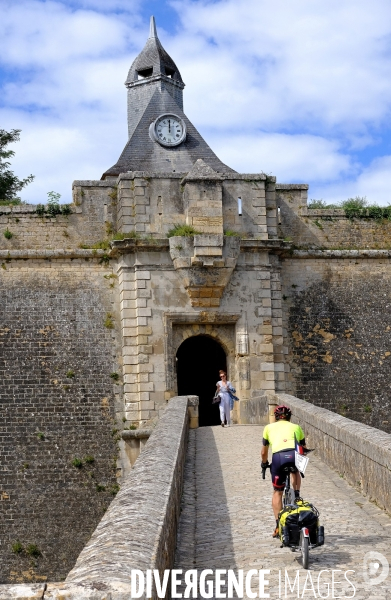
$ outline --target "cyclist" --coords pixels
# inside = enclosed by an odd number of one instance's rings
[[[263,444],[261,452],[262,468],[269,467],[268,456],[268,448],[270,444],[272,448],[272,462],[270,466],[272,482],[274,491],[272,499],[272,506],[276,522],[276,528],[272,537],[278,537],[278,516],[282,508],[282,498],[286,475],[283,469],[288,466],[294,468],[294,472],[291,473],[291,484],[295,494],[295,501],[300,498],[300,492],[301,478],[300,474],[295,466],[295,453],[296,441],[305,449],[305,436],[300,426],[296,424],[290,423],[291,415],[291,410],[286,406],[282,405],[276,407],[274,412],[275,422],[265,426],[263,433]]]

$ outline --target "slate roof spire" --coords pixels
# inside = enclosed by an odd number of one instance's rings
[[[150,33],[149,38],[155,38],[159,37],[157,35],[156,25],[154,16],[151,16],[150,19]]]
[[[210,168],[217,173],[234,172],[229,167],[221,162],[183,112],[183,92],[184,84],[176,64],[164,49],[158,37],[155,20],[152,15],[150,22],[150,30],[149,37],[143,49],[131,65],[125,85],[128,91],[128,141],[116,164],[105,172],[101,178],[116,177],[120,174],[130,171],[166,172],[188,173],[199,158],[205,163],[205,168]],[[186,139],[179,145],[171,148],[162,146],[149,136],[150,125],[161,115],[166,113],[175,114],[185,122],[187,133]]]
[[[163,47],[158,37],[156,27],[155,19],[151,15],[150,24],[150,33],[144,48],[131,65],[125,85],[128,87],[137,81],[146,79],[152,77],[162,77],[167,78],[184,85],[178,68],[175,63]]]

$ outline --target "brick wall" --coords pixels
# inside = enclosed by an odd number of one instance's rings
[[[0,440],[1,485],[0,492],[0,517],[1,543],[0,548],[1,582],[60,580],[65,577],[112,499],[116,488],[116,471],[117,443],[113,435],[115,410],[115,387],[110,374],[117,370],[115,330],[103,326],[108,312],[114,314],[112,280],[103,278],[112,271],[97,260],[76,259],[72,261],[24,260],[5,262],[1,271],[0,305],[0,406],[3,425]],[[75,458],[83,459],[92,456],[94,461],[77,468],[71,464]],[[29,556],[25,551],[29,545],[37,545],[41,556]],[[12,545],[19,541],[25,550],[19,554],[12,551]]]

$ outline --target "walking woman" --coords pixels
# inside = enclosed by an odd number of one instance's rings
[[[227,376],[225,370],[220,370],[219,373],[220,377],[220,381],[217,382],[217,391],[220,398],[220,402],[219,406],[220,412],[221,425],[223,428],[226,420],[226,426],[229,427],[231,423],[230,420],[231,400],[230,391],[235,393],[235,388],[232,386],[231,382],[227,381]]]

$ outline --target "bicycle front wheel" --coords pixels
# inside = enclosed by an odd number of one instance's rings
[[[304,535],[302,531],[301,533],[301,544],[302,561],[303,567],[304,569],[308,569],[309,559],[309,538]]]

